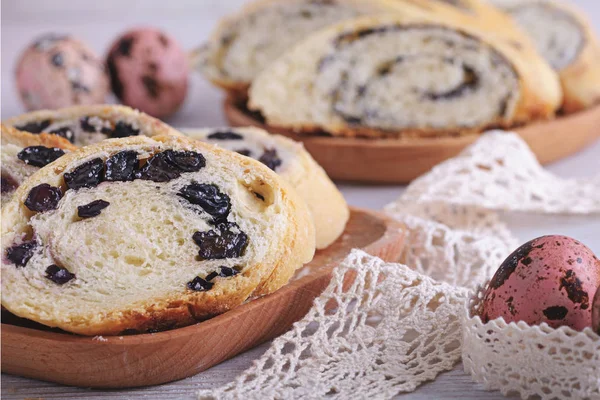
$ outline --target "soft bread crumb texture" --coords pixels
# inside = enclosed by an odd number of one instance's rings
[[[1,157],[1,170],[3,185],[3,190],[1,196],[2,206],[9,201],[14,191],[12,187],[16,188],[27,178],[39,170],[39,167],[27,164],[22,160],[18,158],[19,153],[27,147],[34,146],[44,146],[50,148],[57,148],[62,149],[66,152],[76,150],[75,146],[65,139],[56,135],[44,134],[37,134],[37,135],[19,131],[9,126],[1,124],[1,147],[0,151]]]
[[[2,172],[4,176],[9,176],[15,180],[19,184],[38,170],[39,168],[26,164],[18,159],[17,155],[25,148],[11,143],[4,143],[4,140],[2,144],[1,155]]]
[[[535,52],[522,53],[523,47],[515,46],[507,35],[493,35],[462,23],[470,18],[446,18],[442,14],[408,13],[383,16],[365,17],[343,22],[313,34],[293,48],[272,64],[256,78],[249,90],[249,109],[261,112],[269,125],[303,133],[326,132],[334,135],[374,137],[430,137],[473,134],[492,127],[512,127],[532,121],[553,118],[563,99],[557,73]]]
[[[538,51],[551,66],[559,73],[563,94],[562,112],[567,113],[572,113],[584,110],[600,103],[600,42],[587,16],[582,12],[564,1],[544,0],[493,0],[493,4],[499,7],[512,17],[532,39],[536,46]]]
[[[408,129],[460,129],[507,123],[513,119],[517,105],[522,95],[518,76],[509,61],[491,47],[477,39],[445,27],[418,24],[400,25],[391,23],[347,32],[349,39],[345,40],[345,31],[335,36],[329,32],[304,43],[288,53],[257,78],[250,90],[250,106],[262,112],[271,124],[289,126],[320,126],[335,131],[346,125],[356,125],[388,131]]]
[[[250,157],[257,159],[268,150],[273,150],[281,160],[281,165],[276,167],[275,171],[292,186],[309,207],[316,228],[316,245],[318,249],[324,249],[334,242],[343,232],[349,218],[350,212],[345,200],[335,185],[323,170],[304,148],[302,144],[280,135],[271,134],[261,129],[249,127],[250,128],[228,128],[196,129],[184,130],[185,134],[194,139],[201,140],[228,150],[238,152],[242,151],[249,152]],[[232,139],[214,139],[214,133],[231,132],[240,137]]]
[[[193,55],[194,64],[207,78],[220,85],[231,88],[247,87],[255,77],[269,65],[297,43],[309,35],[327,26],[362,15],[394,12],[392,7],[386,1],[374,0],[345,0],[325,1],[303,0],[288,0],[284,2],[268,0],[250,3],[238,13],[223,20],[211,36],[210,40]]]
[[[508,11],[516,21],[533,39],[539,52],[550,64],[555,70],[561,70],[575,61],[581,51],[585,41],[585,37],[583,29],[574,16],[554,7],[550,4],[537,3],[513,8]]]
[[[272,276],[284,277],[274,291],[287,281],[295,269],[311,259],[314,252],[314,228],[305,205],[290,188],[265,166],[250,159],[190,140],[165,137],[160,141],[140,137],[112,140],[71,153],[39,171],[17,191],[12,201],[2,211],[2,250],[27,240],[35,240],[39,245],[25,267],[18,268],[4,257],[2,261],[2,305],[17,315],[73,332],[94,335],[117,334],[127,329],[145,330],[185,325],[241,304]],[[135,150],[142,158],[167,149],[198,151],[206,158],[206,166],[198,171],[186,173],[168,182],[137,180],[126,182],[102,182],[97,187],[66,191],[56,210],[33,214],[22,203],[31,189],[42,182],[64,187],[62,175],[96,156],[105,159],[121,150]],[[231,199],[231,213],[227,219],[248,235],[248,246],[241,257],[219,260],[199,260],[197,246],[192,239],[193,233],[216,229],[210,222],[212,218],[199,206],[192,204],[176,194],[182,187],[193,182],[214,184]],[[213,288],[205,292],[190,291],[186,285],[197,276],[203,277],[223,266],[241,271],[237,276],[215,279]],[[58,264],[77,276],[61,286],[45,278],[45,269],[52,264]],[[111,203],[98,216],[86,219],[78,218],[77,207],[101,199]]]

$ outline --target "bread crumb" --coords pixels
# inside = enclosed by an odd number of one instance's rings
[[[107,339],[102,336],[96,336],[91,340],[94,340],[102,342],[106,342],[109,340]]]

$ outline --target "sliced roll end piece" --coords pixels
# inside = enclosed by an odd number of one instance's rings
[[[533,40],[539,52],[558,73],[560,77],[564,94],[563,112],[575,112],[600,103],[600,44],[586,16],[563,2],[544,0],[536,0],[526,2],[500,1],[494,2],[508,13]]]

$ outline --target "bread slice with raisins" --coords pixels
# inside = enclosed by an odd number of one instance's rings
[[[50,133],[64,137],[77,146],[84,146],[102,141],[109,138],[117,138],[135,136],[180,135],[177,131],[161,121],[144,113],[126,106],[116,105],[94,105],[90,106],[77,106],[53,110],[43,110],[26,113],[9,119],[3,122],[17,129],[35,134],[44,133]]]
[[[24,180],[41,168],[68,152],[78,149],[67,140],[56,135],[43,133],[36,135],[18,130],[1,124],[1,200],[2,206],[9,200],[14,192]]]
[[[139,137],[105,140],[70,153],[38,171],[22,184],[2,210],[2,305],[15,315],[71,332],[86,335],[113,335],[132,330],[142,332],[185,326],[231,309],[252,298],[273,292],[286,283],[297,268],[312,259],[315,249],[314,227],[307,205],[286,182],[264,165],[250,158],[189,138],[172,136]]]
[[[182,132],[192,138],[204,141],[258,160],[276,172],[294,187],[299,195],[306,201],[314,220],[316,232],[316,248],[321,249],[326,248],[336,240],[343,232],[349,217],[349,209],[342,195],[324,171],[304,148],[303,145],[280,135],[275,135],[258,128],[216,128],[214,129],[198,129],[186,130]]]
[[[562,101],[562,93],[557,75],[538,54],[520,51],[508,44],[506,40],[432,14],[418,16],[400,15],[381,17],[365,17],[345,22],[315,33],[274,62],[253,81],[249,94],[249,109],[261,112],[269,125],[308,133],[325,131],[333,135],[394,138],[403,137],[434,137],[478,133],[493,127],[509,128],[533,121],[553,118]]]
[[[567,112],[575,112],[600,103],[600,41],[594,32],[587,16],[568,4],[564,1],[536,0],[492,0],[490,1],[508,13],[524,31],[528,33],[533,40],[539,52],[558,73],[561,80],[564,93],[564,99],[563,110]]]

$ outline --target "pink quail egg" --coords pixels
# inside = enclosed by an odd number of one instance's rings
[[[47,109],[55,109],[75,105],[87,105],[104,103],[109,90],[108,76],[105,72],[104,64],[89,47],[80,41],[65,35],[48,34],[39,38],[23,52],[16,66],[16,85],[25,106],[28,110]]]
[[[595,294],[600,285],[600,262],[590,249],[577,240],[564,236],[553,235],[537,238],[521,246],[505,260],[489,283],[483,299],[482,318],[485,322],[501,317],[507,322],[523,321],[532,326],[545,322],[552,327],[569,326],[577,331],[592,326],[592,305]]]
[[[160,118],[166,117],[176,112],[184,101],[187,93],[189,71],[187,57],[185,52],[175,39],[159,30],[152,28],[142,28],[129,31],[120,36],[110,48],[106,62],[110,76],[112,90],[119,100],[126,105],[136,108],[153,116]]]

